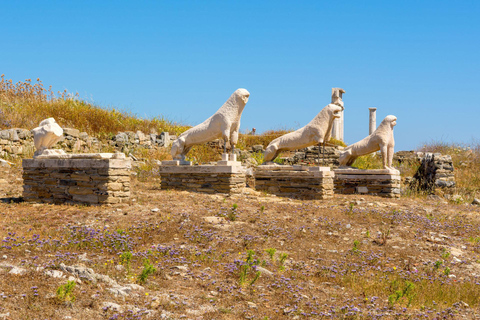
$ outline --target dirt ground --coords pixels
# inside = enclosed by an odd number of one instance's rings
[[[161,191],[159,178],[150,178],[139,181],[133,176],[131,203],[111,206],[96,206],[32,204],[21,202],[22,180],[19,168],[0,170],[0,319],[300,319],[307,318],[330,319],[415,319],[419,318],[480,319],[480,206],[450,203],[439,197],[388,199],[371,196],[339,196],[326,200],[304,201],[278,197],[246,189],[241,195],[230,196],[222,194],[211,195],[170,190]]]

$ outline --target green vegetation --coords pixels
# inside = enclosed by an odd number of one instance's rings
[[[75,297],[73,293],[73,291],[76,285],[75,281],[68,281],[66,284],[60,285],[56,292],[56,295],[59,300],[65,302],[73,302],[75,301]]]
[[[146,282],[148,277],[152,274],[156,272],[158,270],[150,263],[149,259],[145,259],[143,264],[144,266],[143,270],[142,271],[138,276],[138,281],[143,284],[144,283]]]
[[[261,274],[261,272],[259,271],[255,271],[254,266],[260,265],[260,261],[258,259],[254,259],[255,253],[253,250],[247,250],[247,256],[244,263],[241,264],[240,267],[239,284],[242,286],[248,282],[250,286],[254,284],[259,278]]]

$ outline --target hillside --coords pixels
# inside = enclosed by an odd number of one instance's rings
[[[479,318],[480,311],[480,206],[469,204],[480,189],[478,175],[480,165],[479,148],[440,144],[431,144],[423,149],[452,155],[457,182],[454,194],[427,195],[404,188],[403,198],[394,200],[370,196],[349,196],[335,195],[334,199],[306,201],[278,197],[247,188],[239,195],[203,194],[170,190],[162,191],[154,160],[168,155],[168,148],[134,149],[135,155],[139,158],[131,177],[131,199],[125,204],[98,206],[32,204],[22,202],[22,174],[18,160],[13,167],[0,167],[0,319],[128,319],[332,319]],[[38,82],[32,85],[30,81],[13,85],[2,77],[0,96],[0,129],[21,127],[29,129],[53,114],[64,127],[73,127],[105,139],[122,131],[167,131],[177,134],[186,128],[162,119],[143,120],[124,112],[100,108],[64,94],[56,98]],[[256,136],[242,135],[239,145],[243,150],[255,145],[264,145],[283,132],[278,131]],[[217,151],[210,145],[201,145],[192,150],[191,156],[208,161]],[[379,167],[379,158],[373,155],[360,158],[357,165],[368,168]],[[404,175],[412,175],[419,164],[405,163],[399,166]]]

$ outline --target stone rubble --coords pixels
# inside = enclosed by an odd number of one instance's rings
[[[163,132],[159,134],[153,133],[148,135],[140,131],[134,132],[120,132],[110,140],[102,143],[98,138],[90,136],[86,133],[72,128],[63,128],[63,135],[55,148],[62,149],[68,153],[72,152],[76,153],[81,152],[98,152],[103,148],[109,146],[120,152],[130,151],[140,147],[146,148],[163,147],[169,147],[176,138],[176,135],[171,135],[167,132]],[[33,133],[26,129],[15,128],[13,129],[0,130],[0,157],[6,157],[27,156],[32,154],[35,148],[34,147]]]

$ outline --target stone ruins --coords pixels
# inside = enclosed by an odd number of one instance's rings
[[[130,177],[131,161],[122,153],[68,154],[60,149],[52,149],[53,145],[58,142],[63,135],[63,131],[52,117],[41,122],[39,127],[33,130],[36,151],[33,159],[23,159],[22,163],[23,171],[24,189],[23,196],[26,201],[33,202],[60,203],[75,203],[94,204],[117,203],[127,201],[130,196]]]
[[[175,189],[209,193],[240,193],[246,186],[247,168],[235,158],[238,154],[245,158],[248,151],[235,152],[242,113],[250,94],[246,89],[237,89],[214,115],[177,137],[166,132],[159,134],[145,134],[141,132],[120,132],[107,143],[121,153],[98,153],[103,144],[97,139],[72,128],[61,128],[53,118],[46,119],[31,131],[23,129],[0,130],[0,156],[30,154],[35,146],[33,159],[23,159],[24,199],[31,202],[103,204],[129,201],[131,160],[124,155],[138,147],[146,148],[171,146],[172,161],[163,161],[159,167],[162,189]],[[302,128],[272,140],[264,151],[262,145],[252,147],[251,153],[264,152],[265,163],[250,171],[249,184],[259,190],[282,196],[305,199],[325,199],[333,196],[334,192],[341,194],[374,194],[385,197],[400,197],[400,172],[393,168],[394,142],[393,129],[398,119],[394,116],[387,116],[376,129],[376,108],[369,108],[369,136],[345,148],[325,145],[331,136],[343,141],[343,88],[332,88],[332,103],[323,108],[311,122]],[[407,181],[414,188],[432,191],[436,188],[453,188],[455,184],[451,157],[428,153],[402,156],[396,155],[398,162],[413,158],[421,164],[415,176]],[[209,142],[223,147],[222,160],[214,164],[196,165],[184,160],[186,155],[193,145]],[[362,170],[350,167],[357,158],[380,150],[384,169]],[[283,151],[294,151],[288,156],[280,159],[283,165],[269,164]],[[226,153],[227,144],[231,144],[231,154]]]
[[[54,118],[49,118],[41,122],[38,127],[32,130],[34,137],[34,143],[36,150],[34,154],[34,157],[41,155],[58,154],[65,154],[64,150],[55,150],[51,149],[63,136],[63,130],[56,122]]]
[[[344,141],[344,112],[342,111],[340,112],[339,113],[339,117],[335,119],[332,126],[332,130],[331,137],[338,140],[343,141]],[[332,88],[332,96],[331,103],[334,104],[344,107],[343,99],[343,95],[346,91],[340,88]]]

